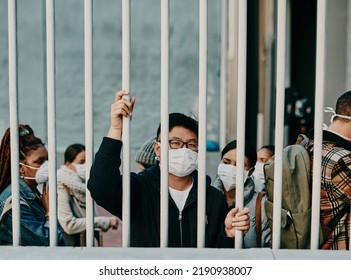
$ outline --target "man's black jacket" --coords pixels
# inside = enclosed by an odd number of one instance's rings
[[[160,247],[160,166],[157,164],[137,174],[131,172],[131,197],[130,206],[131,212],[130,245],[133,247]],[[122,216],[122,177],[120,171],[122,142],[117,140],[105,137],[96,155],[91,169],[88,183],[88,187],[94,200],[111,213],[121,218]],[[197,247],[197,191],[198,187],[197,170],[190,175],[194,178],[194,183],[182,212],[179,211],[172,198],[169,195],[169,225],[168,236],[169,238],[168,247]],[[206,189],[206,228],[205,247],[233,247],[234,243],[233,238],[227,238],[224,233],[224,221],[228,210],[224,195],[210,185],[210,178],[207,176]]]

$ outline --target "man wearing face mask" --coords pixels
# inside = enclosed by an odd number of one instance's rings
[[[197,247],[197,193],[198,187],[197,174],[198,126],[197,122],[191,118],[179,113],[169,114],[169,214],[168,247]],[[111,107],[111,125],[108,134],[104,139],[96,155],[91,171],[88,186],[92,196],[97,203],[116,216],[122,216],[122,177],[119,169],[121,164],[120,156],[122,145],[121,138],[123,121],[122,117],[131,117],[135,101],[134,96],[129,100],[125,98],[129,92],[121,91],[116,94],[116,101]],[[154,146],[155,153],[159,162],[139,173],[131,173],[131,227],[130,246],[135,247],[160,247],[160,166],[162,159],[160,144],[160,129],[159,125]],[[228,213],[224,197],[219,191],[210,186],[210,180],[208,176],[206,187],[206,228],[205,247],[234,247],[235,230],[240,230],[246,232],[249,228],[249,222],[248,209],[234,209]]]
[[[245,143],[244,172],[244,206],[250,209],[250,228],[244,237],[245,248],[264,247],[270,247],[271,243],[270,230],[264,207],[264,202],[267,198],[258,191],[255,185],[256,181],[252,177],[253,172],[257,157],[255,148],[248,143]],[[234,208],[236,203],[236,183],[237,171],[236,167],[237,163],[237,141],[233,140],[224,147],[221,153],[221,162],[219,163],[217,175],[214,185],[217,189],[224,193],[227,203],[229,209]]]
[[[336,103],[336,109],[328,107],[323,110],[328,113],[332,113],[331,122],[329,126],[325,126],[323,132],[322,153],[321,174],[320,213],[321,223],[326,226],[335,216],[339,216],[339,221],[335,227],[331,230],[322,249],[341,250],[350,250],[349,240],[350,236],[350,215],[351,193],[351,121],[351,91],[348,91],[339,97]],[[314,136],[314,132],[312,128],[307,134],[308,140],[303,137],[298,137],[298,143],[302,143],[309,152],[311,160],[313,162]]]

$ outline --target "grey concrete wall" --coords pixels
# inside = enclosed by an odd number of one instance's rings
[[[337,98],[343,93],[349,89],[350,81],[350,76],[347,76],[347,69],[351,66],[348,66],[350,56],[350,52],[348,47],[348,38],[350,38],[351,30],[348,25],[350,0],[339,0],[337,1],[327,1],[326,20],[326,58],[325,89],[326,93],[325,98],[325,106],[330,106],[334,108]],[[326,124],[330,124],[330,114],[325,114],[324,119]]]
[[[63,152],[68,145],[77,142],[84,142],[84,13],[84,0],[61,0],[55,2],[56,91],[57,141],[58,151]],[[131,92],[137,99],[131,127],[131,148],[135,150],[141,146],[143,142],[155,134],[160,120],[160,0],[133,0],[131,4]],[[17,0],[18,44],[18,78],[19,118],[20,122],[30,124],[36,133],[47,142],[46,106],[45,16],[45,0]],[[115,92],[121,89],[122,66],[121,41],[121,0],[93,1],[94,34],[93,38],[94,58],[93,62],[94,106],[94,142],[96,150],[102,138],[108,132],[110,104],[114,101]],[[198,117],[198,24],[198,0],[178,0],[170,2],[170,83],[169,112],[177,111]],[[220,68],[220,1],[208,1],[208,114],[207,123],[208,139],[218,141],[219,121],[218,109]],[[7,0],[0,0],[0,135],[9,126],[8,89]]]

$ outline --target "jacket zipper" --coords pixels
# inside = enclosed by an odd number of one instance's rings
[[[179,222],[180,230],[180,239],[181,247],[183,247],[183,243],[182,232],[182,211],[180,211],[179,214],[178,218]]]

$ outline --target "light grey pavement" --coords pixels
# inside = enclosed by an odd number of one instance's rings
[[[172,259],[177,260],[351,260],[351,253],[348,251],[304,250],[272,250],[268,248],[260,249],[222,249],[192,248],[113,248],[91,247],[93,248],[79,247],[20,247],[4,246],[0,248],[0,260],[168,260]]]

